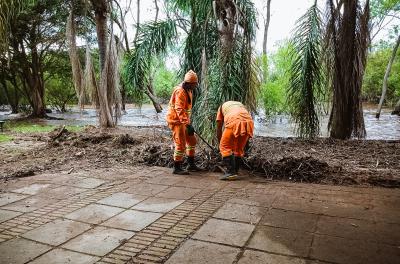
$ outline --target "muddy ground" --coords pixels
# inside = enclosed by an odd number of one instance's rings
[[[140,128],[121,128],[102,131],[93,127],[88,127],[84,132],[72,133],[66,130],[59,129],[47,134],[14,135],[15,141],[0,144],[0,177],[2,181],[48,172],[89,170],[93,168],[131,168],[147,166],[171,166],[173,149],[170,132],[164,127]],[[252,140],[243,165],[245,173],[272,180],[340,185],[371,185],[396,188],[400,187],[400,141],[361,141],[357,140],[341,141],[328,139],[304,140],[288,138],[269,138],[257,137]],[[212,151],[205,145],[200,143],[197,150],[197,162],[206,169],[212,171],[220,170],[220,159],[218,154]]]

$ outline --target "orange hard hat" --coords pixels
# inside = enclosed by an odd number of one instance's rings
[[[185,74],[184,81],[184,82],[189,83],[198,83],[198,79],[197,75],[194,71],[190,70]]]

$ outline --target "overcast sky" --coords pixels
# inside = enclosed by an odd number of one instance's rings
[[[281,41],[289,38],[294,27],[296,20],[305,13],[305,12],[312,4],[315,0],[271,0],[271,18],[268,37],[268,52],[276,50],[277,44]],[[266,0],[253,0],[258,12],[258,21],[259,27],[257,33],[256,45],[255,47],[258,52],[261,52],[262,48],[263,34],[264,28],[263,26],[264,22]],[[131,7],[126,19],[129,38],[131,41],[134,37],[134,26],[136,15],[137,6],[136,5],[136,0],[120,0],[121,5],[126,7],[130,1],[131,1]],[[141,23],[147,21],[154,20],[155,12],[154,0],[141,0]],[[388,33],[384,30],[377,38],[376,40],[385,36]],[[165,18],[165,16],[161,9],[159,18],[161,19]],[[163,0],[157,0],[162,10],[162,6]],[[320,0],[319,3],[323,6],[326,1]]]

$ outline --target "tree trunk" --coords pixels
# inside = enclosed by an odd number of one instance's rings
[[[263,55],[267,56],[267,46],[268,32],[270,21],[270,10],[271,0],[268,0],[267,3],[267,15],[264,26],[264,30],[263,47]]]
[[[45,88],[40,85],[41,84],[36,82],[36,83],[31,86],[31,90],[32,108],[32,112],[30,116],[30,117],[39,118],[43,118],[47,116],[45,111],[44,96],[44,89]]]
[[[232,50],[232,46],[234,42],[234,37],[235,29],[237,21],[237,17],[236,17],[238,10],[236,10],[236,6],[232,0],[217,0],[213,2],[214,15],[217,21],[217,26],[221,43],[223,58],[228,58]]]
[[[133,42],[134,43],[136,43],[139,31],[140,21],[140,0],[137,0],[137,10],[136,25],[136,29],[135,36]]]
[[[23,78],[25,77],[25,79],[29,88],[31,98],[32,110],[31,117],[38,118],[42,118],[47,117],[45,109],[44,92],[45,91],[43,77],[41,68],[41,64],[36,45],[31,48],[31,64],[29,69],[25,67],[25,72]],[[31,42],[34,43],[34,41]]]
[[[12,97],[11,93],[12,92],[8,90],[6,80],[2,78],[0,81],[0,82],[3,87],[4,93],[7,101],[11,108],[12,113],[14,114],[18,113],[19,103],[19,99],[18,92],[15,87],[14,90],[14,94]]]
[[[99,49],[100,65],[101,72],[104,68],[107,49],[107,42],[108,38],[107,35],[108,31],[107,26],[107,15],[108,11],[107,4],[105,0],[92,0],[93,5],[94,5],[95,14],[96,28],[98,45]]]
[[[392,115],[399,115],[400,117],[400,99],[399,99],[395,106],[394,110],[392,111]]]
[[[159,0],[154,0],[155,4],[156,12],[155,18],[155,22],[159,21],[158,20],[159,10],[158,2],[157,1]]]
[[[144,91],[147,96],[148,96],[152,103],[157,113],[161,113],[162,111],[162,106],[158,103],[157,99],[151,92],[150,84],[145,91]]]
[[[121,107],[123,112],[126,113],[126,101],[127,97],[126,88],[122,81],[121,82],[121,99],[122,103]]]
[[[349,0],[343,2],[343,14],[338,26],[338,31],[336,34],[341,37],[333,36],[336,40],[334,51],[334,60],[335,71],[333,77],[333,98],[331,115],[329,121],[330,137],[338,139],[350,139],[353,135],[359,138],[365,137],[365,128],[363,116],[361,96],[361,89],[367,50],[369,11],[369,1],[366,2],[366,6],[363,13],[357,21],[358,15],[358,0]],[[356,34],[357,28],[360,28],[361,32]]]
[[[391,57],[387,66],[387,68],[384,76],[382,89],[382,93],[378,107],[376,114],[376,118],[378,118],[379,119],[381,112],[382,107],[384,102],[387,90],[387,86],[388,80],[391,70],[393,63],[397,53],[398,48],[400,44],[400,35],[399,35],[393,50],[392,53]]]
[[[158,100],[155,94],[153,86],[152,78],[150,78],[149,83],[147,86],[147,90],[146,88],[145,93],[149,98],[151,100],[154,107],[157,113],[161,113],[163,109],[162,108],[162,107],[158,101]]]
[[[94,8],[95,14],[96,26],[97,38],[99,50],[100,64],[100,76],[103,76],[105,67],[107,53],[108,35],[107,37],[108,32],[107,23],[108,5],[106,0],[92,0],[92,4]],[[100,83],[97,87],[98,96],[99,102],[99,119],[101,127],[114,127],[114,122],[111,111],[111,108],[109,104],[109,96],[106,83],[108,81],[101,78]]]

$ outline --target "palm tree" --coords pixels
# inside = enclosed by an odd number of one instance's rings
[[[194,124],[198,131],[210,139],[215,135],[215,114],[220,104],[228,100],[235,100],[244,102],[251,111],[256,111],[257,100],[256,95],[259,89],[258,70],[254,60],[252,42],[255,38],[256,18],[254,4],[249,0],[238,1],[228,0],[205,0],[201,1],[191,0],[168,0],[168,19],[160,21],[143,24],[140,28],[135,48],[124,69],[124,73],[131,88],[136,92],[145,93],[150,81],[149,77],[153,57],[165,55],[171,47],[176,46],[182,34],[184,41],[180,75],[191,69],[198,73],[200,81],[200,86],[195,92],[195,102],[193,114]]]
[[[83,75],[78,58],[75,40],[76,36],[75,23],[73,13],[74,3],[72,1],[71,14],[68,20],[68,35],[70,47],[70,55],[74,76],[75,88],[77,92],[77,96],[81,99],[88,87],[95,89],[92,93],[92,102],[96,105],[99,115],[99,122],[101,127],[114,127],[121,113],[121,95],[119,85],[119,61],[120,55],[117,50],[115,37],[113,34],[113,22],[109,28],[108,24],[113,8],[114,0],[90,0],[90,2],[84,1],[83,4],[89,12],[88,16],[92,18],[96,27],[97,41],[99,50],[100,72],[100,80],[97,82],[91,61],[90,49],[87,49],[86,56],[86,68]]]
[[[366,1],[364,7],[361,6],[361,0],[338,1],[328,0],[326,8],[325,23],[327,29],[323,32],[318,29],[321,25],[320,14],[316,10],[316,0],[314,6],[300,22],[297,31],[299,36],[293,39],[294,44],[297,48],[297,57],[290,73],[292,82],[289,97],[292,102],[294,116],[300,128],[300,133],[310,137],[316,136],[319,132],[316,100],[320,87],[330,86],[332,95],[332,107],[328,126],[331,138],[348,139],[353,136],[361,138],[366,136],[361,99],[361,89],[365,66],[369,41],[369,0]],[[327,72],[321,72],[319,65],[325,65]],[[325,41],[323,48],[321,46],[321,38]]]

